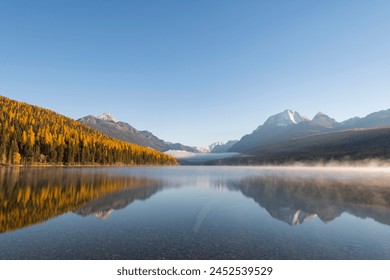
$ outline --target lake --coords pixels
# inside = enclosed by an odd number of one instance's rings
[[[0,259],[233,259],[390,259],[390,168],[321,168],[289,167],[224,167],[180,166],[176,167],[108,167],[75,168],[67,167],[32,168],[0,167]]]

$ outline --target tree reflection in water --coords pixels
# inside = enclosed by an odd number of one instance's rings
[[[41,223],[47,220],[70,211],[77,211],[79,208],[108,195],[112,195],[116,194],[118,198],[122,197],[121,192],[127,193],[126,204],[136,199],[141,199],[150,196],[161,188],[162,182],[154,179],[139,177],[111,176],[107,173],[101,172],[93,172],[93,168],[90,169],[82,168],[0,168],[0,233],[11,231],[26,227],[34,224]],[[80,209],[79,213],[84,213]]]

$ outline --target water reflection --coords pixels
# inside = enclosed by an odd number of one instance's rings
[[[365,176],[361,174],[354,174],[342,177],[338,176],[310,176],[296,177],[283,174],[274,175],[272,176],[254,176],[238,180],[230,180],[226,184],[229,189],[241,191],[246,196],[252,198],[273,217],[290,225],[299,225],[309,220],[314,217],[321,219],[324,223],[328,223],[332,221],[343,213],[346,212],[360,218],[371,218],[383,224],[390,225],[390,182],[386,176],[384,178]]]
[[[99,199],[89,202],[75,210],[74,213],[85,217],[91,215],[99,219],[107,219],[113,211],[122,209],[126,207],[130,204],[137,200],[146,200],[159,191],[162,190],[163,186],[162,182],[154,181],[149,181],[144,178],[132,178],[133,181],[137,181],[136,186],[125,189],[108,194]]]
[[[328,172],[324,171],[256,168],[217,168],[213,169],[197,168],[179,168],[166,169],[150,168],[151,169],[76,168],[0,168],[0,233],[11,231],[42,222],[65,213],[72,212],[82,216],[93,216],[100,219],[107,219],[113,211],[125,208],[136,200],[146,200],[165,187],[196,187],[200,191],[208,188],[210,197],[216,195],[210,192],[217,190],[221,199],[226,199],[224,190],[239,191],[245,196],[253,199],[274,218],[290,225],[299,225],[317,216],[325,223],[329,223],[345,212],[361,218],[371,218],[380,223],[390,225],[390,178],[388,173],[362,172]],[[216,210],[211,204],[206,204],[200,211],[192,228],[192,233],[197,233],[203,221]],[[195,197],[181,197],[178,191],[177,200],[189,201],[199,199]]]
[[[40,168],[0,168],[0,233],[11,231],[42,222],[70,211],[83,215],[93,214],[99,217],[105,217],[111,209],[118,209],[125,206],[135,200],[148,198],[162,188],[162,182],[156,179],[124,176],[112,176],[107,172],[97,172],[93,169],[79,168],[52,168],[48,169]],[[99,199],[106,196],[105,200],[110,206],[106,207]]]

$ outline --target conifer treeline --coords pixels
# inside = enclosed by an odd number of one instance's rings
[[[36,163],[47,164],[65,164],[69,165],[80,164],[97,164],[108,165],[115,164],[138,165],[170,165],[177,164],[176,159],[157,151],[114,139],[102,133],[92,129],[72,119],[68,118],[46,109],[13,100],[0,96],[0,164],[32,164]]]

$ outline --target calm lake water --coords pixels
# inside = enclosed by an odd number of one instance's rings
[[[2,168],[0,170],[0,259],[390,259],[390,169],[352,168],[211,167],[63,168]]]

